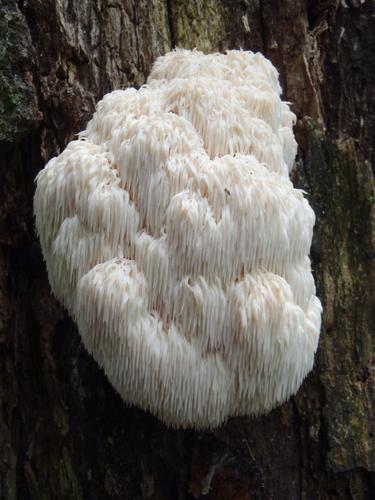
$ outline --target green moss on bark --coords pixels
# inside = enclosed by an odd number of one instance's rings
[[[374,208],[370,202],[373,191],[373,180],[371,170],[367,164],[358,160],[352,140],[334,141],[328,139],[314,127],[310,120],[307,124],[309,150],[306,166],[306,188],[309,192],[317,215],[317,224],[314,246],[315,266],[319,291],[324,307],[324,317],[320,347],[319,361],[321,366],[321,379],[324,386],[326,403],[324,415],[329,445],[327,459],[328,468],[338,473],[358,467],[375,470],[375,427],[370,415],[374,413],[374,389],[370,382],[370,375],[374,369],[372,355],[372,334],[375,325],[370,305],[373,294],[374,272],[372,263],[374,252]]]
[[[35,90],[32,81],[31,74],[27,72],[28,60],[31,54],[31,41],[26,23],[15,2],[4,1],[0,8],[0,141],[12,142],[19,139],[24,133],[31,129],[40,118],[40,114],[37,108]]]
[[[222,2],[218,2],[214,0],[191,0],[185,1],[175,0],[170,2],[171,7],[172,30],[174,33],[175,42],[176,46],[188,49],[197,49],[206,52],[216,51],[222,49],[223,42],[226,38],[226,21],[228,13]]]

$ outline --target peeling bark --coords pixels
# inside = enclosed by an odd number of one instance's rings
[[[357,0],[242,0],[138,0],[0,0],[0,165],[2,177],[0,200],[0,451],[0,499],[107,499],[231,499],[373,499],[375,482],[374,307],[374,196],[373,178],[375,114],[375,59],[374,0]],[[155,58],[175,45],[208,51],[240,48],[262,51],[279,69],[285,99],[291,101],[299,119],[296,130],[300,146],[294,177],[295,184],[306,190],[318,217],[312,254],[319,295],[324,305],[323,325],[315,369],[296,396],[266,417],[234,419],[211,433],[169,430],[152,416],[123,403],[83,347],[74,324],[51,295],[32,219],[33,178],[49,158],[59,153],[89,119],[97,100],[112,89],[143,84]]]

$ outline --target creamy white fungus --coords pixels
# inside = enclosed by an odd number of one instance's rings
[[[320,332],[321,304],[316,296],[309,257],[315,215],[301,191],[294,188],[288,177],[297,151],[292,128],[296,118],[281,98],[277,70],[259,53],[240,51],[206,55],[198,51],[177,50],[157,59],[146,85],[138,89],[117,90],[103,97],[85,131],[39,173],[34,203],[36,224],[53,292],[76,321],[84,344],[123,399],[152,412],[170,426],[204,428],[217,426],[231,416],[264,414],[296,392],[312,366]]]

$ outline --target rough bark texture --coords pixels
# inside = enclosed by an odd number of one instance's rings
[[[374,499],[375,472],[374,413],[374,207],[373,177],[375,114],[375,5],[373,0],[137,0],[0,0],[0,276],[0,499],[175,499],[196,498],[219,499]],[[294,181],[306,190],[318,216],[312,254],[319,295],[324,305],[324,319],[315,369],[294,399],[264,418],[232,420],[215,432],[171,431],[151,416],[122,402],[83,347],[75,326],[51,295],[34,227],[32,214],[33,180],[39,169],[85,126],[97,100],[111,89],[143,84],[155,58],[176,45],[208,51],[240,48],[262,51],[279,68],[285,99],[291,101],[299,119],[296,131],[300,146]]]

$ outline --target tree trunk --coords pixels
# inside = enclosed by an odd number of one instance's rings
[[[375,0],[79,0],[0,0],[0,154],[1,170],[0,203],[0,371],[0,499],[251,499],[374,499],[375,470],[374,415],[374,264],[374,208],[373,175],[375,115]],[[213,432],[172,431],[154,417],[122,402],[82,345],[76,327],[51,294],[32,217],[33,180],[40,168],[63,148],[86,123],[94,109],[95,102],[112,89],[143,84],[156,57],[176,46],[212,51],[240,48],[263,52],[279,70],[285,98],[298,116],[296,132],[300,147],[293,182],[306,191],[317,216],[312,256],[318,292],[325,310],[316,367],[295,397],[266,417],[233,419]]]

